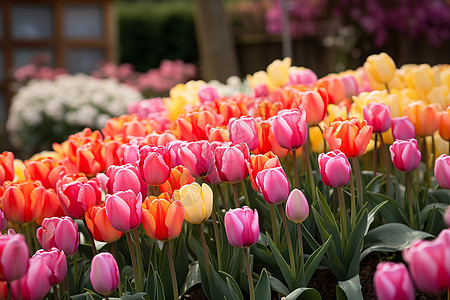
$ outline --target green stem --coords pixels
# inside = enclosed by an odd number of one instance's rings
[[[125,233],[128,245],[131,258],[132,262],[132,264],[135,280],[135,285],[136,293],[141,291],[140,290],[138,275],[138,272],[136,258],[134,250],[130,232],[127,232]]]
[[[390,94],[390,89],[387,82],[386,81],[385,85],[387,92],[387,94]]]
[[[57,285],[54,285],[53,288],[54,300],[59,300],[58,292],[57,287]]]
[[[109,300],[109,297],[106,295],[104,299],[105,300]]]
[[[309,143],[310,143],[309,138],[309,136],[304,145],[305,157],[307,169],[310,185],[313,202],[313,205],[316,201],[316,194],[314,178],[312,170],[312,167],[310,157],[310,150]]]
[[[224,197],[224,194],[221,188],[220,184],[218,184],[216,185],[222,204],[223,208],[226,212],[227,208],[227,205],[226,204],[228,197],[228,192],[227,194],[227,198]]]
[[[431,135],[432,143],[431,141],[432,149],[432,161],[431,159],[432,164],[431,169],[434,170],[434,166],[436,158],[436,150],[434,134]]]
[[[270,214],[272,226],[271,225],[272,229],[273,238],[275,245],[279,246],[280,244],[278,232],[278,228],[275,211],[273,205],[271,204],[269,204]]]
[[[76,250],[72,257],[74,265],[74,283],[75,291],[79,290],[78,289],[77,284],[78,286],[78,250]]]
[[[386,195],[389,196],[390,196],[390,172],[390,163],[389,156],[387,151],[388,151],[385,145],[382,135],[380,133],[380,138],[382,151],[383,159],[385,163],[386,175]]]
[[[373,177],[376,177],[377,171],[377,142],[378,134],[375,134],[375,145],[373,151]]]
[[[249,207],[250,207],[250,203],[248,194],[247,190],[244,179],[242,182],[241,180],[241,188],[244,193],[245,199],[245,204]]]
[[[294,149],[293,151],[292,149],[293,159],[294,177],[294,188],[299,188],[299,178],[298,165],[296,155],[296,149]]]
[[[324,148],[323,153],[324,153],[328,152],[326,151],[327,149],[326,145],[327,145],[325,137],[323,135],[323,131],[319,124],[315,125],[318,127],[321,132],[323,138]]]
[[[406,180],[408,197],[409,205],[409,213],[410,225],[413,230],[414,228],[414,221],[413,208],[413,204],[412,200],[413,200],[412,194],[411,181],[411,176],[410,172],[407,172],[406,175]]]
[[[355,191],[354,184],[353,180],[354,174],[352,174],[350,180],[351,196],[351,200],[350,209],[351,209],[350,213],[351,217],[350,216],[351,223],[351,227],[354,228],[355,222],[356,208]]]
[[[203,230],[202,224],[201,223],[197,225],[199,225],[199,229],[201,238],[202,246],[204,257],[206,268],[209,275],[209,258],[207,249],[205,236]]]
[[[213,211],[211,216],[212,216],[213,227],[215,238],[216,247],[217,251],[218,267],[220,272],[222,269],[222,265],[221,250],[220,238],[218,229],[217,220],[215,214],[215,212]]]
[[[344,201],[343,192],[341,187],[337,187],[338,196],[339,200],[340,218],[341,230],[342,234],[342,238],[344,246],[345,246],[347,239],[347,217],[345,203]]]
[[[118,259],[117,261],[117,256],[114,245],[113,243],[109,243],[110,251],[117,263]],[[118,286],[119,292],[119,298],[123,295],[123,291],[121,283],[121,278],[119,275],[119,282]]]
[[[91,245],[92,251],[94,256],[97,255],[97,248],[96,250],[94,239],[92,234],[84,218],[83,221],[83,222],[87,231],[89,240]]]
[[[290,258],[291,267],[294,275],[295,273],[296,275],[296,265],[293,250],[292,244],[288,227],[287,223],[286,218],[282,204],[278,205],[278,206],[282,219],[284,229],[287,242],[288,250]]]
[[[301,223],[297,223],[298,242],[299,244],[299,259],[302,259],[303,251],[302,233],[301,230]]]
[[[447,300],[450,300],[450,288],[448,288],[447,291]]]
[[[178,300],[178,288],[176,276],[173,259],[170,246],[170,244],[168,241],[164,243],[166,243],[167,255],[168,255],[170,271],[172,280],[173,292],[174,296],[174,300]]]
[[[427,187],[430,187],[431,185],[430,169],[429,164],[428,152],[428,148],[426,144],[426,137],[422,137],[423,145],[423,151],[422,151],[426,169],[425,178],[427,185]]]
[[[70,291],[68,278],[67,274],[64,281],[65,288],[66,294],[67,292],[68,299],[70,299]]]
[[[12,295],[11,286],[9,282],[7,282],[7,298],[8,300],[12,300]]]
[[[254,289],[252,276],[252,272],[250,268],[249,259],[248,249],[243,249],[245,262],[246,267],[247,271],[248,282],[249,288],[250,300],[255,300]]]
[[[239,208],[240,207],[239,204],[239,200],[237,188],[237,184],[231,184],[232,186],[234,198],[235,208]]]
[[[363,192],[364,194],[362,183],[361,174],[358,163],[357,158],[352,158],[351,161],[353,170],[352,170],[355,175],[356,182],[358,191],[358,204],[359,208],[362,208],[364,201],[363,196],[364,198]]]
[[[137,228],[133,230],[134,237],[136,248],[137,263],[138,271],[139,287],[143,290],[144,285],[143,280],[143,267],[141,250],[139,234]]]

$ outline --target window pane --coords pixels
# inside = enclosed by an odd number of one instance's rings
[[[0,82],[3,81],[4,77],[4,63],[3,58],[4,60],[3,53],[0,49]]]
[[[67,58],[66,64],[67,68],[70,73],[76,73],[78,72],[89,73],[93,70],[98,67],[100,63],[104,61],[105,59],[104,51],[101,49],[78,48],[76,49],[69,49],[66,53],[66,60]]]
[[[102,37],[103,33],[103,15],[100,5],[67,5],[65,9],[65,35],[70,38],[95,38]]]
[[[12,11],[12,30],[13,38],[18,39],[34,39],[49,38],[52,36],[53,32],[52,9],[50,5],[24,5],[14,5]]]
[[[52,51],[48,48],[15,48],[13,55],[13,63],[14,69],[24,65],[32,63],[38,64],[42,64],[52,66],[54,65],[54,56]]]

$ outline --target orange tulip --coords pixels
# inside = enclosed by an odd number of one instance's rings
[[[415,101],[417,102],[410,103],[405,106],[403,111],[404,115],[408,117],[415,127],[417,136],[426,136],[431,135],[438,129],[439,119],[439,113],[438,106],[434,104],[427,105],[422,101]]]
[[[266,120],[264,121],[256,118],[256,120],[259,126],[257,126],[259,143],[256,149],[252,150],[254,154],[263,154],[271,151],[277,155],[278,157],[283,158],[288,154],[289,150],[281,147],[276,140],[273,134],[272,127],[272,119]]]
[[[19,181],[17,182],[5,182],[3,186],[4,193],[1,199],[2,209],[7,219],[14,223],[35,222],[41,215],[43,207],[45,195],[45,189],[39,181]]]
[[[4,151],[6,152],[1,153],[0,156],[0,185],[2,185],[5,181],[9,180],[13,180],[15,175],[14,170],[14,154],[11,152]]]
[[[339,149],[341,151],[349,158],[358,157],[364,153],[371,138],[372,130],[372,126],[368,125],[366,121],[359,122],[361,121],[353,117],[345,120],[338,118],[327,127],[324,131],[324,136],[331,150]]]
[[[445,110],[440,113],[439,123],[438,127],[439,133],[442,138],[447,141],[450,141],[450,106],[448,106]]]
[[[142,205],[142,221],[145,231],[150,238],[163,241],[168,241],[176,238],[180,234],[184,218],[185,210],[180,201],[171,202],[164,199],[153,199],[150,196]]]
[[[24,162],[25,166],[25,178],[29,180],[39,180],[45,188],[56,188],[56,183],[59,178],[59,174],[62,172],[67,172],[66,168],[51,157],[44,157],[34,160],[27,160]]]
[[[339,76],[332,75],[321,79],[318,82],[318,87],[322,88],[328,93],[329,99],[329,103],[335,104],[339,104],[338,103],[346,98],[346,94],[345,87],[343,82]]]
[[[178,139],[182,139],[188,141],[207,140],[207,136],[206,129],[208,124],[214,127],[217,125],[220,125],[223,118],[221,115],[216,114],[209,111],[195,111],[188,114],[183,118],[181,117],[177,119],[174,125],[173,133]]]
[[[170,142],[176,140],[176,138],[173,134],[169,132],[159,133],[154,132],[149,134],[144,138],[144,144],[149,145],[161,146],[165,146]]]
[[[308,125],[316,125],[323,120],[327,112],[327,109],[329,98],[328,94],[326,90],[322,88],[314,91],[307,91],[300,94],[301,98],[300,99],[300,105],[306,112],[306,117]]]
[[[166,192],[171,196],[175,190],[178,190],[184,185],[192,183],[196,180],[194,178],[191,174],[188,169],[183,166],[179,165],[174,168],[172,168],[170,172],[169,177],[166,182],[159,186],[160,189],[162,193]]]
[[[65,216],[64,212],[61,205],[60,201],[56,192],[54,189],[47,189],[44,194],[43,206],[41,214],[36,223],[40,225],[45,218],[57,217],[61,217]]]
[[[232,118],[238,118],[243,115],[239,107],[235,102],[228,100],[226,101],[216,102],[217,110],[216,108],[217,113],[218,113],[224,117],[224,124],[228,124],[229,120]]]
[[[113,228],[107,217],[106,212],[105,203],[88,208],[85,214],[85,220],[87,225],[95,240],[110,243],[114,242],[120,239],[123,234],[124,233]]]
[[[268,152],[263,155],[262,154],[258,155],[250,155],[250,161],[246,162],[249,174],[250,181],[253,189],[258,192],[261,192],[256,182],[256,177],[259,172],[266,169],[278,167],[281,167],[278,157],[272,152]]]
[[[269,119],[271,117],[275,116],[282,108],[282,103],[278,102],[269,101],[264,98],[256,98],[249,109],[249,115],[253,116],[255,119],[259,117],[265,120]]]
[[[207,130],[208,140],[210,142],[229,142],[229,134],[227,126],[223,125],[220,125],[216,127],[213,127],[209,125],[207,125],[206,130]]]
[[[106,123],[104,129],[102,129],[102,132],[105,137],[114,137],[118,135],[126,136],[130,138],[135,137],[142,137],[149,133],[153,132],[153,127],[150,120],[145,119],[141,119],[137,114],[127,115],[126,114],[119,117],[109,119]]]

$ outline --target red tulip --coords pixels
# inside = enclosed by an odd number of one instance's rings
[[[9,180],[11,181],[13,180],[15,175],[14,170],[14,154],[11,152],[4,151],[6,152],[1,153],[0,156],[0,185],[2,185],[5,181]]]
[[[67,172],[66,168],[54,159],[50,157],[45,157],[34,160],[27,160],[24,162],[25,166],[25,177],[30,180],[39,180],[45,188],[56,188],[56,184],[59,178],[59,174],[62,172]]]
[[[182,166],[178,166],[172,169],[171,168],[171,172],[167,181],[163,184],[159,186],[160,190],[162,193],[166,192],[170,195],[172,195],[175,190],[178,190],[183,186],[187,184],[193,183],[195,180],[192,176],[188,169]]]
[[[258,173],[263,170],[278,167],[282,167],[277,156],[271,152],[267,152],[266,154],[262,155],[250,155],[250,159],[247,163],[249,174],[250,182],[254,191],[261,192],[256,182],[256,178]]]
[[[313,91],[306,91],[300,93],[300,105],[306,112],[306,120],[309,125],[316,125],[321,122],[324,118],[327,112],[327,108],[329,100],[328,98],[328,94],[325,89],[320,88],[320,89]]]
[[[86,210],[90,207],[101,204],[101,192],[99,184],[96,179],[92,179],[84,182],[76,181],[62,185],[58,190],[58,195],[63,209],[65,214],[75,219],[83,219],[85,215]]]

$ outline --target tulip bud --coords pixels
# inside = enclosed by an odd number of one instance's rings
[[[289,220],[295,223],[301,223],[308,217],[309,213],[309,205],[306,198],[302,192],[298,189],[294,189],[290,193],[286,203],[286,214]]]
[[[344,153],[338,150],[334,150],[327,153],[321,153],[318,158],[320,173],[322,178],[322,182],[327,186],[336,187],[345,186],[349,182],[351,174],[351,168],[348,160]]]
[[[382,53],[378,55],[372,55],[368,57],[364,65],[364,68],[368,76],[377,82],[387,83],[394,77],[396,69],[395,63],[389,55],[385,53]]]
[[[156,186],[164,183],[167,179],[170,173],[171,161],[171,157],[169,151],[164,147],[160,146],[156,147],[152,146],[143,146],[139,151],[140,160],[139,165],[141,176],[148,185]]]
[[[385,104],[379,103],[370,103],[368,106],[364,106],[363,109],[364,118],[367,122],[367,123],[373,127],[373,133],[382,133],[388,130],[391,126],[391,114],[389,106]]]
[[[29,250],[25,238],[22,234],[9,234],[7,235],[0,235],[0,280],[7,281],[9,283],[22,277],[26,274],[28,268]]]
[[[108,295],[118,287],[120,277],[119,273],[119,269],[117,263],[112,254],[107,252],[103,252],[94,256],[91,264],[90,279],[93,287],[95,291],[99,293],[104,295]]]
[[[214,159],[213,152],[209,141],[202,141],[186,143],[181,145],[178,151],[182,162],[184,166],[188,169],[191,174],[195,177],[203,178],[210,174],[213,170],[214,164]]]
[[[306,112],[302,107],[298,109],[288,110],[282,110],[275,116],[272,124],[272,128],[274,136],[279,145],[284,148],[292,150],[301,147],[305,142],[307,137],[307,133]]]
[[[270,93],[269,94],[269,89],[267,85],[268,84],[260,84],[254,87],[254,93],[255,97],[267,97]]]
[[[442,155],[436,159],[435,165],[435,169],[434,169],[436,180],[439,185],[441,188],[450,189],[450,156],[444,154]]]
[[[194,182],[194,183],[181,187],[180,190],[174,193],[174,200],[180,200],[183,205],[185,209],[185,218],[189,223],[196,224],[201,224],[211,216],[213,203],[213,194],[211,188],[205,182],[201,187],[198,183]]]
[[[290,189],[290,185],[286,175],[284,171],[281,167],[276,167],[263,170],[258,173],[256,177],[256,182],[258,187],[261,191],[263,195],[265,201],[271,204],[279,204],[285,201],[289,195]]]
[[[176,200],[176,201],[171,202],[165,199],[152,199],[152,197],[148,197],[142,205],[142,222],[147,235],[151,238],[156,240],[167,241],[174,239],[179,236],[185,215],[185,210],[181,202]]]
[[[238,119],[234,118],[230,118],[228,125],[229,137],[230,141],[235,144],[246,143],[250,151],[251,151],[257,147],[259,143],[257,125],[253,117],[244,116]]]
[[[300,93],[300,105],[306,112],[306,120],[308,125],[316,125],[321,122],[324,118],[326,114],[329,100],[328,94],[326,90],[322,88],[315,91],[308,91]]]
[[[232,246],[245,249],[253,245],[258,241],[259,235],[259,228],[258,213],[256,209],[253,211],[245,205],[243,208],[230,209],[225,215],[224,221],[225,223],[226,234],[229,242]]]
[[[33,257],[26,260],[29,265],[27,273],[22,277],[18,280],[16,280],[11,283],[11,288],[13,299],[34,300],[44,299],[45,295],[50,291],[51,287],[50,281],[51,273],[47,267],[44,261],[39,257]]]
[[[106,211],[107,217],[111,224],[113,228],[119,231],[127,232],[138,227],[141,222],[142,207],[141,209],[142,201],[142,197],[140,193],[136,196],[131,190],[126,190],[128,191],[118,192],[112,195],[107,195],[105,201]]]
[[[65,256],[69,256],[75,253],[78,248],[79,243],[78,224],[72,221],[72,219],[68,217],[58,218],[54,217],[52,218],[48,218],[43,220],[41,227],[37,229],[36,236],[43,249],[47,251],[55,247],[65,252]]]
[[[236,183],[241,181],[245,179],[248,175],[248,170],[246,166],[246,162],[250,160],[250,153],[247,144],[243,143],[236,145],[232,145],[231,143],[227,143],[217,147],[214,152],[215,161],[215,165],[220,179],[225,182]]]
[[[61,282],[65,279],[67,272],[67,261],[64,252],[56,248],[52,248],[51,250],[47,251],[41,249],[36,252],[32,257],[39,257],[43,261],[50,272],[49,282],[52,286]]]
[[[408,117],[404,116],[403,117],[393,118],[392,117],[391,123],[391,127],[394,140],[404,140],[415,139],[416,137],[416,133],[414,125],[411,122]]]
[[[374,283],[377,296],[378,300],[411,300],[415,299],[414,290],[410,276],[406,267],[404,264],[398,263],[382,262],[377,265],[377,269],[374,275]]]
[[[409,140],[398,140],[393,143],[389,148],[391,153],[391,159],[395,167],[399,170],[404,172],[408,172],[416,169],[420,166],[421,154],[418,148],[417,139],[411,139]]]
[[[271,81],[271,82],[277,86],[283,86],[288,83],[289,79],[289,69],[291,65],[291,58],[287,57],[282,60],[283,61],[276,59],[278,60],[273,61],[267,68],[267,74]]]

